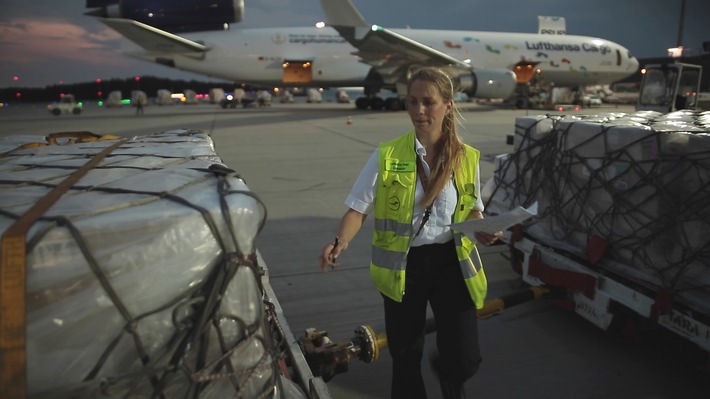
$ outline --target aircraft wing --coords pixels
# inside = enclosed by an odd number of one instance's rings
[[[130,19],[110,18],[101,18],[102,22],[149,52],[164,53],[178,53],[187,54],[204,53],[210,49],[204,45],[173,34]]]
[[[350,0],[320,0],[328,24],[338,31],[341,36],[358,50],[353,54],[359,56],[364,63],[370,65],[378,71],[386,83],[403,82],[410,67],[415,66],[435,66],[447,69],[451,72],[471,72],[471,65],[409,38],[378,26],[368,26],[361,15],[352,4]]]

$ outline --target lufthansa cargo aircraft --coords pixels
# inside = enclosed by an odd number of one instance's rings
[[[311,27],[238,29],[229,25],[241,21],[244,10],[244,0],[166,0],[160,1],[130,0],[87,0],[88,15],[95,16],[128,39],[121,50],[127,55],[183,70],[262,87],[362,87],[366,96],[355,102],[359,108],[400,109],[404,106],[397,96],[384,100],[375,96],[384,88],[402,96],[408,72],[419,66],[439,66],[455,77],[462,91],[472,98],[505,99],[526,94],[522,89],[536,78],[556,87],[579,87],[612,83],[637,71],[638,62],[627,49],[617,43],[594,37],[559,34],[403,29],[388,29],[367,23],[349,0],[320,0],[326,18],[325,25]]]

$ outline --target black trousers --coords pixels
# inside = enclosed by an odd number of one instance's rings
[[[383,296],[384,300],[385,320],[389,351],[393,361],[391,398],[395,399],[404,398],[410,399],[427,398],[421,371],[428,303],[431,307],[436,321],[436,340],[440,358],[440,375],[445,376],[454,383],[462,383],[476,373],[481,359],[478,338],[476,309],[463,280],[455,249],[454,241],[443,244],[433,244],[410,248],[407,261],[405,293],[401,304]]]

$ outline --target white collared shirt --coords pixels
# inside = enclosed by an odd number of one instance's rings
[[[422,229],[420,234],[412,239],[411,246],[417,246],[435,243],[445,243],[452,239],[453,235],[449,226],[452,222],[457,200],[457,193],[452,176],[442,192],[435,199],[429,219]],[[369,214],[374,207],[377,180],[379,172],[378,163],[380,150],[376,149],[368,160],[354,184],[345,202],[348,207],[361,213]],[[424,215],[424,207],[419,203],[425,194],[421,183],[417,177],[412,225],[413,230],[412,235],[416,234]],[[475,187],[475,193],[477,200],[473,208],[483,212],[483,204],[480,193],[480,169],[477,164]],[[430,172],[429,166],[424,160],[427,151],[415,137],[415,146],[417,154],[420,158],[426,175],[429,176]]]

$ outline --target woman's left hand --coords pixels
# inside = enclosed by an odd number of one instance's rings
[[[492,244],[496,242],[500,238],[503,236],[503,232],[499,231],[493,234],[484,232],[477,231],[474,235],[477,241],[482,244],[487,246]]]

